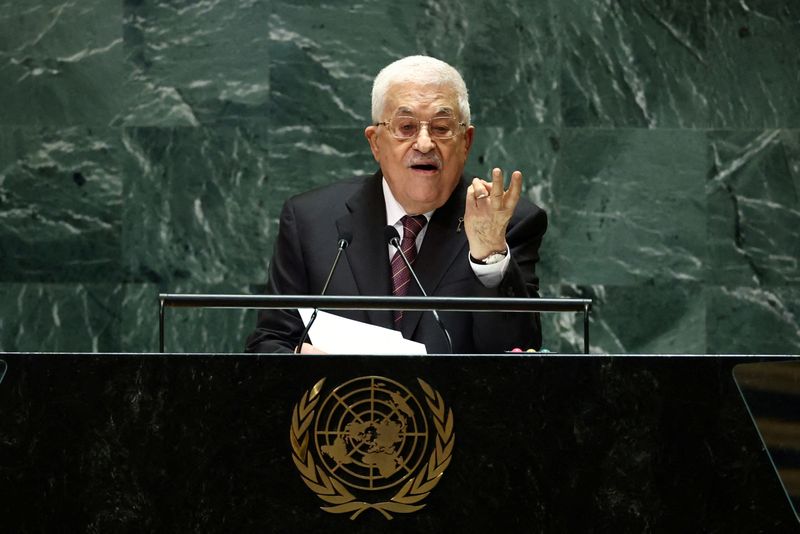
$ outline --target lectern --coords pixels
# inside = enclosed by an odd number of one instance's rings
[[[337,356],[166,354],[25,354],[0,354],[7,370],[0,384],[0,518],[5,532],[489,532],[501,529],[508,532],[785,532],[798,528],[797,520],[732,375],[736,366],[797,357],[544,355]]]

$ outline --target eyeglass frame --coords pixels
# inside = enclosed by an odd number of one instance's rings
[[[413,140],[418,138],[422,130],[423,123],[428,131],[429,138],[439,140],[443,140],[445,141],[453,139],[459,134],[455,133],[450,137],[435,137],[431,134],[430,125],[430,121],[437,119],[453,119],[453,117],[434,117],[430,120],[426,121],[419,120],[411,115],[399,115],[388,120],[375,123],[374,126],[385,126],[394,139],[404,141]],[[419,124],[419,129],[415,136],[409,137],[399,137],[395,135],[389,125],[394,119],[398,119],[401,118],[414,118]],[[462,121],[457,123],[458,127],[466,128],[467,124]]]

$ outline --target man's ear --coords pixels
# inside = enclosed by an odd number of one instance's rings
[[[475,127],[471,125],[466,128],[465,134],[465,159],[468,155],[470,150],[474,139]]]
[[[365,128],[364,133],[368,141],[375,160],[380,163],[380,152],[378,130],[378,126],[371,125]]]

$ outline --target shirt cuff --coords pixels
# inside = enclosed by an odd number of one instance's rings
[[[510,262],[511,254],[510,248],[506,244],[506,249],[508,252],[502,261],[489,265],[474,263],[469,257],[469,251],[467,261],[469,262],[473,271],[483,285],[488,288],[494,288],[499,286],[508,268]]]

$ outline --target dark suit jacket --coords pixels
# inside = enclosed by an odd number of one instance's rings
[[[349,232],[353,237],[336,269],[327,291],[328,295],[391,295],[390,265],[384,231],[387,226],[380,171],[374,175],[341,182],[295,196],[285,203],[270,268],[267,289],[268,294],[320,295],[335,256],[339,237]],[[525,199],[520,200],[507,232],[507,241],[512,252],[510,267],[497,288],[485,288],[474,274],[468,259],[468,241],[459,219],[463,217],[468,180],[462,179],[447,202],[433,213],[414,267],[426,292],[431,296],[538,297],[538,280],[534,268],[539,258],[538,250],[548,223],[545,212]],[[441,318],[451,334],[455,353],[497,353],[516,347],[537,349],[542,345],[538,314],[500,313],[441,312]],[[264,310],[259,313],[257,328],[247,339],[246,350],[252,352],[292,352],[302,334],[303,324],[295,310]],[[447,353],[446,340],[429,312],[405,311],[402,332],[405,337],[425,344],[429,353]],[[380,310],[354,311],[337,311],[336,314],[388,328],[392,328],[392,312]],[[408,296],[420,296],[418,288],[411,283]]]

